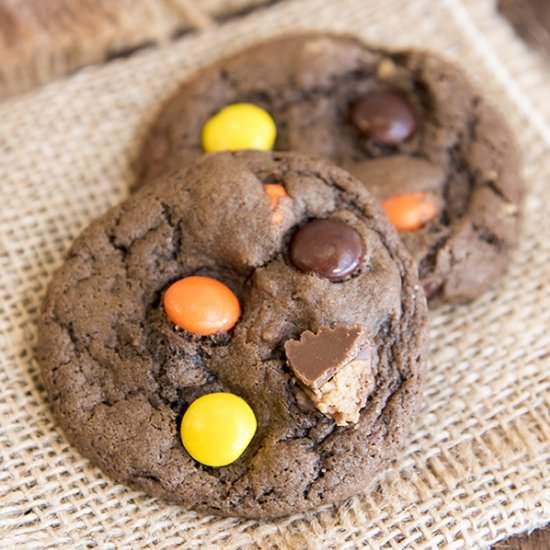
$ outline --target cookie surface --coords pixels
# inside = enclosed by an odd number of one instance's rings
[[[498,8],[501,14],[508,19],[518,34],[520,36],[531,45],[539,49],[546,55],[550,56],[550,5],[547,0],[498,0]]]
[[[249,517],[276,517],[345,498],[367,488],[375,473],[394,455],[410,428],[418,406],[425,349],[426,304],[414,263],[378,205],[360,182],[328,163],[291,154],[246,152],[208,155],[142,189],[87,228],[72,246],[65,263],[54,276],[45,301],[38,348],[43,377],[56,417],[74,446],[112,477],[153,494],[206,512]],[[203,414],[198,397],[221,392],[237,395],[229,405],[243,418],[247,430],[241,457],[214,456],[222,468],[204,465],[218,449],[207,449],[202,465],[189,456],[196,448],[180,438],[180,423],[192,403],[194,416]],[[193,280],[192,296],[204,281],[215,279],[220,296],[236,296],[240,306],[223,331],[203,337],[175,326],[163,305],[177,303],[182,291],[173,282]],[[335,244],[336,255],[322,257],[300,247],[305,238],[317,246],[316,238]],[[274,205],[265,186],[279,184],[286,194]],[[358,392],[356,402],[342,400],[342,388]],[[334,223],[346,226],[349,238],[330,232]],[[182,439],[197,427],[190,424],[182,427]],[[329,352],[312,361],[316,352],[327,348]],[[173,319],[186,315],[183,307]]]
[[[465,302],[474,299],[494,283],[505,270],[517,239],[523,190],[514,140],[500,116],[468,81],[460,69],[432,54],[418,51],[391,52],[368,47],[352,37],[311,34],[285,37],[258,45],[209,67],[191,77],[166,104],[153,125],[140,155],[138,185],[142,185],[160,173],[172,171],[202,153],[201,134],[206,122],[227,105],[245,102],[259,106],[270,114],[277,127],[276,150],[289,150],[330,159],[353,173],[381,200],[389,200],[393,195],[423,193],[433,201],[434,215],[429,219],[419,218],[419,226],[406,225],[401,235],[407,247],[419,264],[420,276],[430,301]],[[379,111],[386,114],[386,120],[376,122]]]

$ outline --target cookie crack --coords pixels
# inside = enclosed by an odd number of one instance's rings
[[[502,239],[493,231],[485,227],[480,226],[476,224],[472,224],[472,228],[480,241],[484,242],[489,245],[498,249],[502,248],[504,244]]]
[[[486,187],[490,189],[493,193],[507,205],[513,205],[512,201],[507,197],[505,195],[494,180],[486,179],[483,183]]]
[[[172,208],[164,202],[161,202],[162,216],[165,222],[172,230],[171,240],[172,248],[170,259],[177,261],[183,240],[182,227],[181,222],[175,222]]]

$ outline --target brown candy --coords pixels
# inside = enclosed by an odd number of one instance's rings
[[[356,230],[344,222],[333,219],[319,219],[307,223],[296,232],[289,245],[289,259],[296,268],[304,272],[312,272],[331,281],[341,281],[355,272],[360,265],[365,253],[365,248],[362,238]]]
[[[387,91],[374,91],[360,98],[352,108],[351,117],[354,125],[374,142],[384,145],[396,145],[405,141],[413,135],[416,130],[417,124],[414,109],[407,99],[397,92]]]
[[[301,334],[300,340],[288,341],[285,345],[285,350],[289,364],[296,378],[317,409],[324,414],[332,417],[339,426],[358,422],[360,411],[374,386],[374,380],[372,368],[372,358],[369,345],[361,347],[363,332],[361,326],[337,326],[333,328],[322,327],[317,334],[307,331]]]
[[[333,329],[326,327],[321,328],[317,334],[307,331],[302,334],[299,341],[294,340],[286,342],[285,349],[287,357],[297,379],[306,386],[314,389],[318,388],[330,379],[341,366],[349,362],[357,353],[357,345],[362,332],[361,327],[355,326],[338,326]]]

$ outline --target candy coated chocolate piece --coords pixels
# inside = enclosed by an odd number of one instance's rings
[[[310,222],[300,228],[294,235],[290,242],[289,249],[289,257],[292,264],[298,269],[304,272],[312,272],[321,277],[334,281],[341,281],[355,272],[360,265],[365,253],[365,246],[359,233],[351,226],[341,221],[334,219],[318,219]]]
[[[205,395],[193,401],[183,416],[180,432],[182,442],[185,448],[192,458],[205,465],[215,467],[225,466],[237,460],[247,448],[255,433],[257,425],[256,418],[252,409],[241,397],[231,393],[220,392]]]
[[[413,107],[400,93],[389,91],[376,91],[368,94],[359,99],[353,107],[351,115],[353,122],[357,128],[374,142],[384,145],[396,145],[405,141],[413,135],[416,130],[417,123]]]
[[[245,103],[236,103],[225,107],[207,121],[202,129],[202,143],[204,151],[208,152],[231,151],[250,149],[271,151],[276,137],[276,126],[272,118],[267,111],[253,104]]]
[[[282,198],[289,197],[283,185],[279,184],[264,184],[264,191],[267,197],[269,198],[272,211],[272,219],[273,223],[280,225],[283,221],[283,214],[279,206],[280,201]]]
[[[394,196],[384,201],[383,206],[387,216],[390,221],[396,228],[399,232],[416,231],[420,229],[435,218],[438,212],[438,206],[436,198],[428,193],[417,192]]]
[[[362,331],[361,326],[338,326],[334,328],[322,327],[317,334],[307,330],[301,334],[300,340],[292,340],[285,343],[285,352],[291,368],[297,379],[307,387],[315,389],[320,387],[336,374],[341,367],[351,361],[358,354],[358,346]]]
[[[190,276],[179,280],[171,285],[165,293],[163,302],[165,311],[169,319],[180,328],[201,336],[206,336],[230,330],[237,322],[240,316],[240,304],[234,293],[224,284],[210,277],[200,276]]]

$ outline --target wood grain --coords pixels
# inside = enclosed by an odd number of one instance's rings
[[[538,530],[531,533],[509,539],[493,546],[493,550],[550,550],[550,527]]]
[[[0,0],[0,99],[24,92],[53,79],[64,76],[86,65],[104,62],[115,57],[128,54],[138,49],[166,42],[186,32],[202,29],[273,3],[278,0],[159,0]]]

